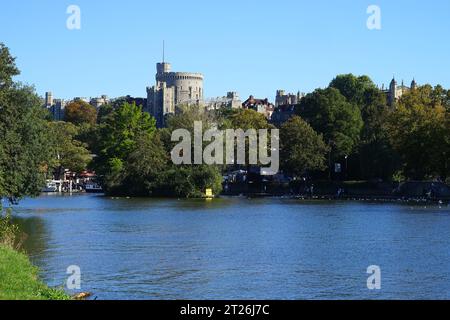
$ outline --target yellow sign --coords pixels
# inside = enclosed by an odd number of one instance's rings
[[[207,190],[206,188],[205,195],[207,198],[211,198],[214,197],[213,192],[211,188],[208,188]]]

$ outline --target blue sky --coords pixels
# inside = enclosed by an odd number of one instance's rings
[[[318,87],[325,87],[336,74],[343,73],[367,74],[378,84],[388,84],[393,75],[409,84],[413,77],[420,83],[441,84],[450,89],[450,0],[411,1],[399,0],[343,0],[339,1],[323,0],[308,1],[292,0],[239,0],[215,1],[209,0],[173,1],[133,0],[122,1],[112,0],[45,0],[33,1],[15,0],[0,4],[0,40],[10,48],[22,73],[17,79],[35,86],[40,96],[50,89],[56,97],[68,99],[77,96],[95,96],[106,94],[112,97],[125,95],[146,96],[145,87],[154,84],[155,64],[162,59],[162,40],[166,41],[166,61],[171,62],[173,71],[202,72],[205,77],[205,95],[209,97],[222,96],[228,91],[238,91],[244,100],[250,95],[273,100],[276,89],[309,92]],[[376,4],[381,8],[382,30],[371,30],[366,27],[368,5]],[[81,30],[66,29],[67,7],[72,4],[78,5],[81,10]]]

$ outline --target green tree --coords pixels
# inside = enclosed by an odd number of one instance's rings
[[[92,159],[90,153],[87,149],[87,145],[79,141],[75,138],[79,132],[79,128],[74,125],[75,124],[64,122],[48,122],[49,130],[52,140],[51,140],[53,152],[55,158],[54,167],[61,172],[61,169],[68,169],[74,172],[80,173],[81,171],[85,170]]]
[[[13,84],[13,77],[20,74],[20,72],[15,64],[15,58],[11,56],[8,48],[2,43],[0,43],[0,94],[3,93],[5,89],[10,88]]]
[[[316,133],[311,126],[298,116],[294,116],[285,123],[282,126],[280,130],[280,140],[281,144],[280,157],[282,169],[289,173],[290,173],[297,177],[300,177],[308,171],[321,170],[325,169],[326,155],[328,152],[328,148],[323,140],[322,136]]]
[[[85,102],[81,100],[77,100],[68,104],[65,108],[65,112],[64,119],[65,121],[73,123],[77,125],[85,124],[94,125],[97,120],[97,112],[96,108]]]
[[[141,108],[133,104],[125,103],[112,113],[106,118],[104,123],[99,126],[97,134],[98,139],[95,145],[94,150],[97,156],[94,161],[94,167],[99,175],[103,178],[104,185],[107,190],[116,188],[121,185],[125,164],[132,151],[135,150],[138,139],[144,138],[148,140],[152,136],[156,129],[156,121],[147,113],[142,112]]]
[[[45,118],[46,114],[40,106],[41,102],[39,98],[35,93],[33,88],[13,82],[13,77],[19,73],[10,54],[8,49],[0,43],[0,164],[0,197],[5,197],[12,201],[16,201],[25,196],[33,196],[38,195],[41,189],[45,184],[45,176],[48,166],[51,161],[51,147]]]
[[[406,177],[420,180],[440,176],[444,178],[450,175],[450,165],[449,161],[450,149],[450,118],[447,110],[433,99],[433,91],[429,85],[420,89],[416,92],[411,92],[400,99],[396,110],[391,113],[388,119],[387,127],[392,145],[401,157],[403,173]]]
[[[163,173],[163,182],[160,192],[160,194],[167,196],[183,197],[188,198],[195,198],[202,197],[206,189],[210,187],[213,191],[213,194],[218,195],[222,190],[222,176],[218,167],[210,165],[179,165],[181,166],[171,165],[170,168]]]
[[[355,76],[352,74],[346,74],[342,75],[338,75],[335,79],[333,79],[328,87],[334,88],[339,90],[344,97],[350,102],[354,104],[363,109],[363,106],[367,99],[366,93],[368,89],[369,90],[377,89],[376,86],[368,76]]]
[[[203,196],[206,189],[211,188],[214,194],[219,194],[222,189],[222,178],[221,171],[222,167],[218,165],[178,165],[170,164],[169,168],[161,175],[164,182],[158,192],[162,195],[181,197],[199,197]],[[223,119],[213,112],[209,112],[199,106],[180,106],[175,115],[170,116],[167,120],[167,128],[161,130],[167,153],[170,153],[176,143],[171,141],[171,133],[177,129],[185,129],[189,131],[193,137],[194,131],[194,122],[199,120],[202,124],[203,133],[204,132],[214,126],[221,127]],[[203,142],[203,147],[208,143]]]
[[[257,111],[249,109],[240,109],[232,114],[231,114],[230,118],[232,127],[235,129],[241,129],[245,130],[252,129],[258,130],[259,129],[268,129],[273,127],[268,122],[266,118],[263,114],[257,112]]]
[[[149,137],[144,135],[137,138],[134,150],[131,151],[124,165],[125,167],[122,173],[120,188],[122,189],[119,193],[137,196],[145,196],[158,195],[162,185],[166,183],[163,179],[163,174],[168,168],[168,164],[169,158],[160,139],[160,135],[157,133]]]
[[[315,131],[322,134],[326,142],[331,148],[331,157],[335,160],[352,153],[358,144],[363,123],[360,110],[357,106],[351,103],[335,88],[328,88],[326,89],[318,89],[304,97],[301,101],[297,113],[310,124]]]

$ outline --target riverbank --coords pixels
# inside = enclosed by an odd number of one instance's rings
[[[426,181],[410,181],[401,183],[374,181],[295,181],[280,183],[257,181],[253,183],[232,183],[225,186],[222,195],[233,196],[243,195],[251,198],[258,197],[276,197],[306,199],[366,201],[383,201],[433,203],[446,202],[450,202],[450,187],[444,183],[440,182]]]
[[[38,276],[38,268],[32,265],[28,257],[24,254],[11,249],[4,246],[0,246],[0,300],[69,300],[70,298],[63,290],[50,288],[41,281]]]

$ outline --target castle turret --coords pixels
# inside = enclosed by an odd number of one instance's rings
[[[411,83],[411,90],[415,90],[417,88],[417,84],[414,78]]]
[[[388,104],[391,106],[393,106],[396,100],[397,87],[397,83],[395,79],[395,77],[394,76],[390,83],[388,97]]]
[[[49,107],[53,105],[53,96],[52,92],[46,92],[45,95],[45,104],[48,108]]]
[[[395,92],[396,87],[397,85],[397,83],[394,76],[390,83],[390,91]]]

